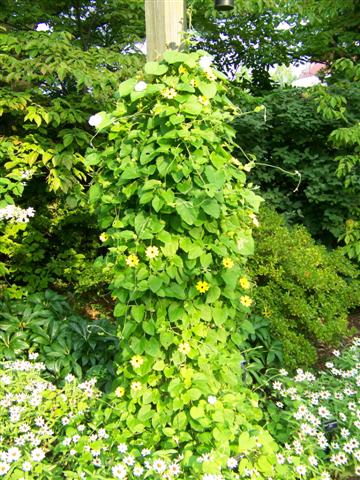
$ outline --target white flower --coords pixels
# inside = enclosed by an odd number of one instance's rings
[[[230,469],[235,469],[237,467],[238,463],[238,462],[235,458],[231,457],[227,460],[227,467]]]
[[[127,465],[129,466],[133,466],[135,462],[135,460],[134,456],[131,455],[127,455],[127,456],[123,458],[123,462]]]
[[[91,116],[90,117],[88,121],[88,122],[90,126],[98,127],[103,120],[103,115],[101,112]]]
[[[28,356],[29,360],[36,360],[34,359],[38,358],[39,354],[40,353],[34,352],[29,352]]]
[[[126,444],[122,443],[120,444],[119,444],[117,448],[119,449],[117,450],[121,453],[123,453],[127,452],[128,448]]]
[[[207,400],[209,404],[214,405],[215,405],[216,401],[217,403],[217,398],[214,396],[210,395]]]
[[[135,466],[133,470],[133,474],[135,477],[139,477],[143,474],[144,470],[144,468],[142,466],[138,465],[136,466]]]
[[[0,476],[2,476],[6,474],[10,468],[9,464],[8,464],[4,462],[0,462]]]
[[[173,463],[169,465],[169,473],[173,476],[179,475],[181,472],[181,470],[178,464],[177,463]]]
[[[18,447],[13,447],[9,449],[7,453],[7,458],[9,462],[13,462],[18,460],[21,456],[21,453]]]
[[[135,85],[134,89],[136,92],[140,92],[144,91],[147,87],[147,86],[146,82],[142,81],[140,81]]]
[[[40,461],[44,459],[45,455],[44,451],[40,448],[35,448],[31,453],[31,457],[33,461]]]
[[[75,376],[72,374],[68,374],[67,376],[66,374],[65,381],[68,383],[70,383],[74,381],[75,380]]]
[[[212,64],[212,60],[213,60],[211,56],[202,56],[199,61],[199,65],[201,69],[209,69],[209,68]]]
[[[163,460],[159,459],[157,460],[155,460],[152,466],[153,469],[158,473],[163,473],[166,469],[166,464]]]
[[[306,474],[306,467],[302,465],[298,465],[300,466],[297,466],[295,470],[296,470],[297,473],[301,476],[307,475]]]
[[[141,455],[144,457],[150,455],[151,451],[148,449],[145,448],[141,450]]]
[[[26,472],[31,470],[32,468],[32,464],[30,462],[26,461],[22,464],[22,470]]]
[[[36,28],[36,31],[39,32],[46,32],[50,30],[50,26],[48,24],[44,23],[39,23]]]

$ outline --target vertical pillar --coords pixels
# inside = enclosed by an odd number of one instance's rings
[[[145,0],[146,39],[147,51],[147,57],[148,61],[153,61],[161,57],[161,56],[166,49],[177,49],[181,46],[182,34],[186,28],[186,19],[185,0]]]

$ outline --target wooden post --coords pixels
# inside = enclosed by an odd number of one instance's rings
[[[186,28],[186,19],[185,0],[145,0],[146,37],[147,57],[148,61],[153,61],[158,59],[166,49],[177,49],[181,46],[182,34]]]

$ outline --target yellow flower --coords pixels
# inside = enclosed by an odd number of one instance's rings
[[[187,70],[182,64],[179,68],[179,74],[183,74],[187,73]]]
[[[249,289],[251,285],[249,281],[246,277],[242,277],[241,279],[240,277],[239,283],[242,288],[246,290],[247,289]]]
[[[211,69],[210,67],[209,69],[205,69],[204,72],[208,80],[213,81],[215,81],[217,77],[216,76]]]
[[[125,393],[125,391],[124,387],[117,387],[115,391],[115,396],[119,398],[123,397]]]
[[[130,254],[126,259],[126,264],[130,267],[136,267],[139,263],[139,259],[136,255],[132,254]]]
[[[175,89],[171,87],[172,88],[167,88],[163,90],[161,92],[164,97],[170,99],[174,98],[177,94],[176,90]]]
[[[243,295],[245,296],[241,296],[240,301],[245,307],[250,307],[252,305],[253,301],[248,295]]]
[[[105,242],[108,238],[108,234],[106,233],[102,233],[99,237],[99,238],[101,242]]]
[[[231,258],[224,258],[223,261],[223,266],[228,269],[232,268],[234,266],[234,262],[233,261]]]
[[[201,94],[198,98],[199,101],[202,105],[207,106],[210,104],[209,99],[206,97],[202,95]]]
[[[204,293],[208,291],[210,287],[210,285],[205,281],[198,281],[196,285],[196,289],[201,293]]]
[[[140,391],[142,388],[142,384],[140,382],[136,381],[135,381],[131,383],[131,389],[135,392]]]
[[[178,347],[179,352],[185,355],[188,355],[190,352],[191,348],[189,344],[190,343],[185,342],[184,343],[180,343]]]
[[[151,259],[156,258],[159,254],[159,249],[155,246],[150,246],[146,249],[145,253],[147,258]]]
[[[143,363],[144,363],[144,359],[139,355],[134,355],[130,361],[131,364],[134,369],[139,368],[140,368]]]
[[[195,88],[198,86],[198,81],[195,79],[191,79],[190,81],[190,85]]]

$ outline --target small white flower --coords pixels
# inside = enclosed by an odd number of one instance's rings
[[[71,382],[75,381],[75,376],[72,374],[68,374],[67,376],[66,374],[65,380],[67,383],[71,383]]]
[[[9,470],[10,469],[10,465],[4,462],[0,462],[0,476],[2,476],[6,474]]]
[[[22,464],[22,470],[26,472],[30,471],[32,468],[32,464],[30,462],[26,461]]]
[[[214,396],[210,395],[207,400],[210,405],[215,405],[216,401],[217,403],[217,398]]]
[[[158,459],[154,461],[152,467],[157,473],[163,473],[166,469],[166,464],[163,460],[159,459]]]
[[[31,453],[31,457],[33,461],[39,461],[43,460],[45,456],[45,452],[40,448],[35,448]]]
[[[21,456],[21,453],[18,447],[13,447],[9,449],[7,453],[7,458],[9,462],[13,462],[18,460]]]
[[[126,453],[128,449],[127,445],[123,443],[122,443],[117,446],[119,447],[117,447],[119,452],[122,453]]]
[[[144,468],[142,466],[138,465],[134,467],[133,472],[132,472],[135,477],[140,477],[143,473],[144,472]]]
[[[238,463],[238,462],[235,458],[231,457],[227,460],[227,467],[230,469],[235,469],[237,467]]]
[[[146,82],[142,81],[140,81],[135,85],[134,89],[136,92],[140,92],[144,91],[147,87],[147,86]]]
[[[39,32],[46,32],[50,30],[50,26],[48,24],[44,23],[39,23],[36,28],[36,31]]]
[[[143,457],[147,456],[151,454],[151,451],[148,449],[145,448],[141,450],[141,454]]]
[[[103,120],[103,115],[101,112],[91,116],[90,117],[88,121],[89,125],[94,127],[98,127]]]
[[[205,69],[205,70],[210,68],[212,64],[212,60],[213,60],[211,56],[202,56],[199,61],[199,65],[201,69]]]

